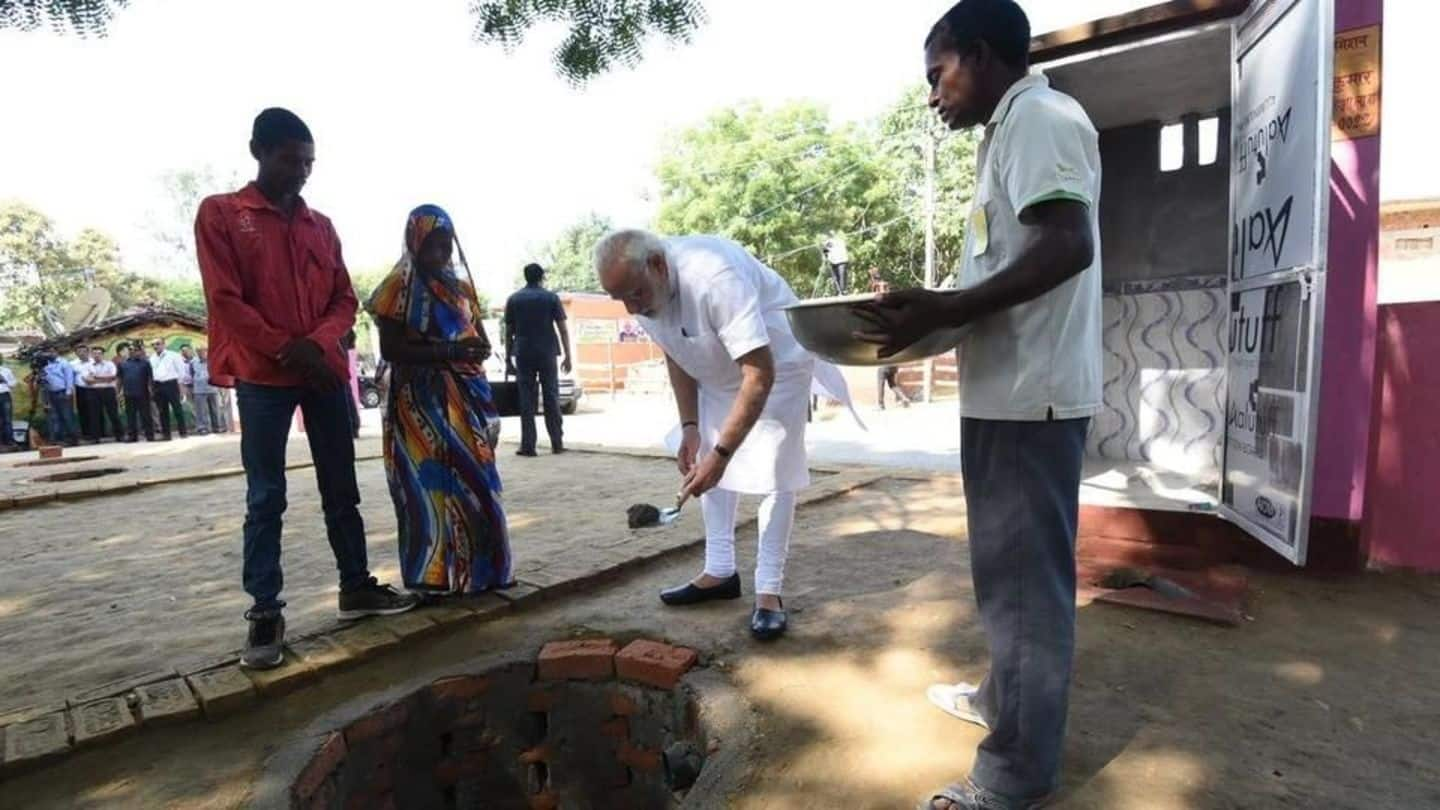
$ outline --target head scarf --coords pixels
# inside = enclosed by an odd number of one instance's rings
[[[418,262],[418,255],[426,239],[438,230],[448,232],[455,241],[456,253],[469,276],[469,269],[450,215],[438,205],[426,204],[411,210],[405,226],[401,257],[390,279],[377,288],[371,299],[369,309],[376,315],[401,321],[419,334],[442,340],[457,340],[473,329],[470,322],[477,311],[473,292],[462,289],[452,264],[435,273],[422,271]]]
[[[420,252],[426,238],[436,231],[448,231],[453,237],[455,233],[453,221],[445,210],[433,204],[424,204],[412,210],[407,219],[404,238],[404,259],[412,262]]]

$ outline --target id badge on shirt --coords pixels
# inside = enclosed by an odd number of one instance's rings
[[[972,211],[969,226],[971,238],[971,256],[977,258],[984,255],[988,250],[988,219],[984,204],[977,202]]]

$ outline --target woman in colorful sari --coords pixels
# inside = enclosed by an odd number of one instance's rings
[[[403,577],[407,589],[434,594],[471,594],[512,585],[512,566],[495,452],[500,422],[482,364],[491,351],[472,287],[456,275],[451,252],[456,252],[470,275],[450,217],[438,206],[424,205],[411,212],[406,226],[402,259],[371,296],[368,306],[380,329],[382,355],[390,365],[391,381],[384,428],[384,456],[388,482],[396,510]]]

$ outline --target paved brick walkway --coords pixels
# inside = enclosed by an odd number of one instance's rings
[[[105,685],[182,668],[229,653],[243,644],[247,598],[240,586],[242,476],[149,486],[134,492],[0,511],[0,674],[0,722],[25,707],[52,706],[83,693],[104,694]],[[573,453],[528,460],[501,458],[518,578],[532,586],[547,587],[692,543],[701,538],[698,510],[690,510],[673,529],[632,532],[624,524],[626,506],[638,501],[662,504],[675,490],[673,462],[643,457]],[[292,470],[284,558],[289,629],[292,637],[324,629],[333,623],[336,590],[333,559],[324,538],[321,513],[310,469]],[[358,467],[373,572],[383,581],[398,583],[393,512],[380,461],[364,461]],[[180,444],[141,446],[142,454],[125,461],[158,476],[217,469],[236,453],[233,441],[213,440],[174,453]]]

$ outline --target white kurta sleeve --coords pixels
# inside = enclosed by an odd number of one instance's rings
[[[735,271],[727,269],[713,279],[704,292],[701,304],[707,324],[717,335],[731,358],[737,360],[755,350],[770,344],[767,328],[760,311],[758,292],[752,284]]]

